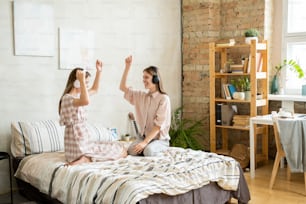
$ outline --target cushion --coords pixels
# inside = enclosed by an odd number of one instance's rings
[[[27,155],[46,152],[64,151],[64,126],[60,126],[59,122],[54,120],[43,120],[45,121],[27,122],[11,122],[11,134],[12,138],[11,143],[11,152],[14,157],[23,157]],[[89,129],[90,138],[93,142],[102,141],[113,141],[118,139],[115,129],[106,128],[101,124],[93,124],[87,123],[88,131]]]
[[[11,145],[11,151],[13,156],[17,157],[21,157],[32,154],[37,153],[47,152],[62,151],[64,150],[64,127],[59,125],[59,121],[47,120],[43,121],[31,122],[11,122],[11,134],[12,138]]]
[[[93,124],[89,123],[88,122],[87,127],[89,131],[90,137],[91,135],[91,140],[96,141],[103,141],[105,142],[117,140],[117,135],[115,129],[112,129],[104,127],[102,124]]]

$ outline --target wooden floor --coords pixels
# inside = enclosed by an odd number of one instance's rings
[[[260,167],[256,168],[256,175],[255,179],[250,179],[250,173],[248,172],[245,173],[245,177],[247,181],[251,195],[251,200],[248,204],[306,204],[306,200],[304,178],[304,173],[291,173],[291,180],[287,182],[286,175],[286,168],[279,169],[275,182],[274,186],[272,190],[268,188],[273,165],[273,160],[267,164]],[[231,203],[237,203],[237,200],[232,200]]]

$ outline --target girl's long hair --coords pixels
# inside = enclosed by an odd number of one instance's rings
[[[79,70],[85,70],[82,68],[76,67],[78,68],[75,68],[70,72],[66,85],[65,89],[59,101],[58,111],[60,115],[61,108],[61,104],[63,96],[68,93],[72,90],[74,81],[77,79],[76,76],[76,72]],[[85,78],[86,76],[86,78],[90,76],[90,74],[87,70],[86,73]]]
[[[149,73],[148,74],[152,75],[152,77],[154,76],[158,77],[158,81],[159,82],[155,83],[157,87],[159,92],[163,94],[164,94],[168,95],[167,94],[164,89],[163,86],[162,81],[158,68],[154,66],[150,66],[146,68],[142,71]]]

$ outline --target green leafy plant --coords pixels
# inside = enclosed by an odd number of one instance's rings
[[[284,59],[283,62],[282,62],[278,65],[274,67],[276,71],[275,75],[279,75],[281,70],[284,68],[288,67],[288,68],[296,73],[298,78],[303,78],[304,76],[304,72],[303,70],[297,62],[293,60],[292,59],[288,61],[289,60]]]
[[[203,133],[201,120],[199,121],[195,121],[182,118],[182,107],[180,107],[175,110],[172,116],[171,121],[171,125],[170,129],[169,134],[171,138],[170,143],[170,145],[175,147],[190,148],[196,150],[201,150],[203,149],[199,142],[196,140],[195,136],[199,134]]]
[[[250,81],[248,77],[240,77],[236,79],[232,79],[231,82],[239,92],[250,91]]]
[[[244,34],[246,38],[247,37],[255,37],[259,36],[259,33],[257,29],[253,28],[246,30]]]

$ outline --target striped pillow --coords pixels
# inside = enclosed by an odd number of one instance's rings
[[[59,121],[48,120],[43,121],[31,122],[11,122],[11,134],[12,138],[11,145],[11,151],[13,156],[18,157],[23,157],[27,155],[38,153],[47,152],[64,151],[64,126],[60,126]],[[111,129],[107,128],[100,124],[92,124],[88,123],[87,125],[92,142],[103,141],[113,141],[118,139],[117,136]]]
[[[32,154],[45,152],[64,151],[64,127],[59,125],[59,121],[48,120],[43,121],[31,122],[12,122],[11,127],[12,140],[11,143],[11,151],[14,157],[21,157]]]

